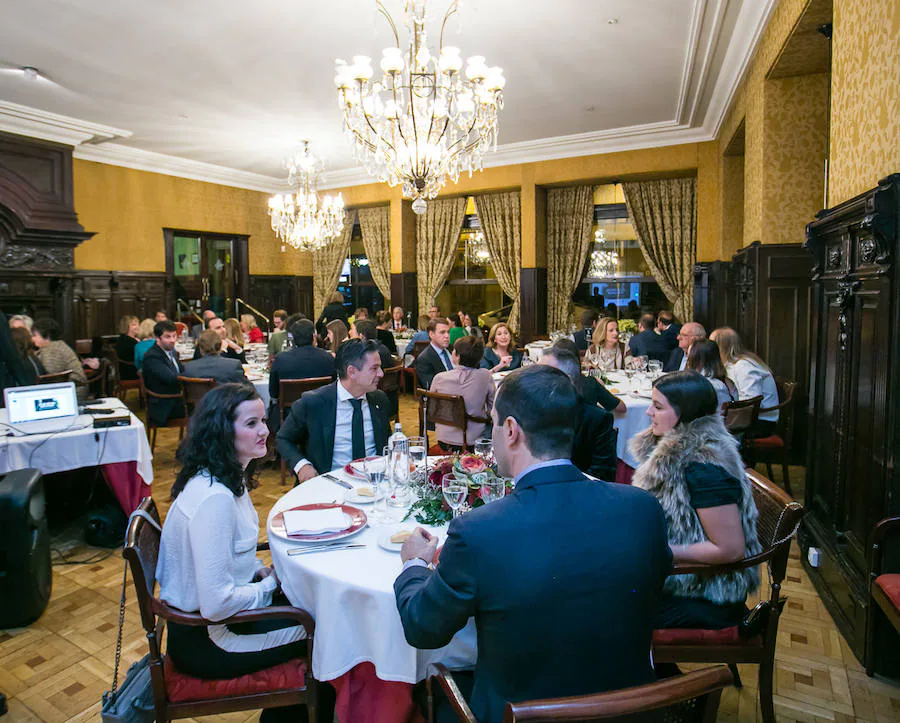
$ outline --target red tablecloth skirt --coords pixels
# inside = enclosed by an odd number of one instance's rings
[[[142,498],[150,495],[150,488],[144,482],[137,472],[137,461],[121,462],[101,465],[102,474],[107,485],[117,499],[126,515],[130,515],[139,505]]]
[[[352,723],[424,723],[424,719],[412,699],[412,685],[408,683],[385,681],[378,678],[373,663],[365,662],[356,666],[346,673],[336,679],[328,681],[336,690],[335,711],[338,721]]]

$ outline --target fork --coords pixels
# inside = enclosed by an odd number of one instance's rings
[[[322,545],[307,549],[302,549],[298,548],[292,549],[287,552],[288,556],[293,556],[338,550],[344,550],[365,548],[366,544],[340,544]]]

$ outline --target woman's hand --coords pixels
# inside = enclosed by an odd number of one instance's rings
[[[269,566],[258,569],[255,574],[253,580],[254,582],[258,582],[270,576],[274,576],[276,581],[280,587],[280,582],[278,578],[277,574],[273,566]]]
[[[500,363],[493,367],[491,370],[494,373],[501,371],[508,368],[512,361],[512,355],[505,355],[500,357]]]

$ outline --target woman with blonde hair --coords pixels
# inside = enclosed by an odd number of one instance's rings
[[[326,324],[327,334],[328,349],[333,356],[339,347],[349,336],[347,327],[340,319],[335,319]]]
[[[619,332],[617,320],[611,317],[602,317],[597,324],[592,338],[592,342],[587,351],[587,357],[595,367],[603,371],[607,371],[623,369],[631,364],[631,351],[625,344],[619,341]]]
[[[240,323],[236,318],[228,318],[224,322],[226,333],[224,340],[222,356],[228,358],[237,359],[243,364],[247,363],[245,354],[243,350],[243,334]]]
[[[139,372],[142,368],[142,363],[144,355],[155,343],[155,338],[154,331],[155,321],[151,318],[145,318],[140,323],[138,329],[138,341],[134,349],[134,363]]]
[[[121,378],[127,380],[137,380],[137,369],[133,366],[134,362],[135,349],[138,342],[140,321],[137,316],[125,315],[120,319],[119,328],[120,333],[115,346],[115,350],[119,360],[127,362],[127,364],[120,367]]]
[[[515,337],[506,322],[498,322],[491,327],[481,363],[481,368],[489,369],[493,373],[517,369],[521,366],[523,354],[515,346]]]
[[[247,313],[240,316],[240,326],[242,333],[247,335],[249,343],[255,344],[264,342],[264,337],[263,333],[258,326],[254,315]]]
[[[322,324],[326,325],[335,320],[341,320],[349,330],[349,325],[346,311],[344,307],[344,298],[340,291],[334,291],[331,295],[327,304],[317,322],[317,327]]]
[[[737,332],[729,327],[719,327],[712,332],[710,339],[718,344],[722,361],[728,376],[734,383],[737,388],[739,399],[747,399],[759,396],[763,397],[760,407],[764,409],[777,406],[779,402],[777,386],[772,372],[760,357],[745,348]],[[749,437],[765,437],[773,434],[778,420],[778,410],[768,412],[761,412],[757,423],[746,432]]]

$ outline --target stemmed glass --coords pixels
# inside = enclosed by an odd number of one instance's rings
[[[491,478],[481,483],[481,498],[485,504],[501,499],[506,493],[505,481],[501,478]]]
[[[442,490],[444,499],[450,507],[452,511],[454,520],[459,514],[459,509],[466,497],[468,489],[467,485],[463,482],[459,481],[453,474],[447,474],[442,477]]]
[[[420,486],[424,484],[427,480],[427,452],[426,441],[424,437],[417,436],[409,438],[409,458],[412,465],[414,465],[417,471],[421,471],[421,475],[417,478],[421,480],[421,485],[416,485],[416,491],[421,493]]]
[[[493,443],[491,438],[480,438],[475,442],[474,449],[476,455],[480,456],[489,464],[492,460]]]
[[[389,453],[389,470],[393,492],[389,500],[389,504],[394,507],[403,507],[407,504],[410,460],[410,444],[408,439],[395,441]]]
[[[388,498],[391,492],[390,485],[387,475],[387,461],[385,457],[374,456],[365,459],[363,463],[365,474],[372,488],[375,501],[373,507],[371,518],[374,523],[379,523],[388,519],[388,515],[386,507]]]

